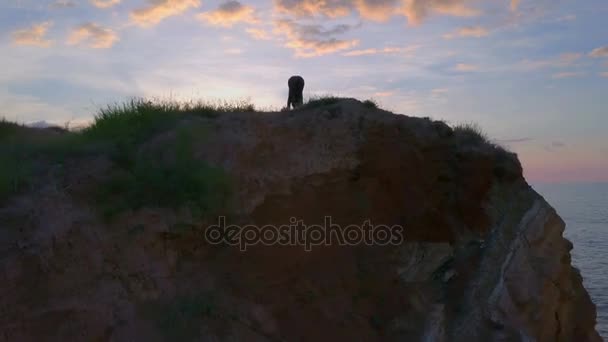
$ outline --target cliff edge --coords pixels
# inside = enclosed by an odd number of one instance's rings
[[[83,133],[21,129],[0,133],[4,153],[14,153],[13,163],[25,161],[22,135],[39,145],[37,152],[26,158],[31,181],[0,201],[0,340],[170,341],[177,340],[242,341],[322,341],[326,340],[447,341],[601,341],[595,329],[596,309],[582,284],[581,274],[570,264],[572,244],[563,237],[564,223],[552,207],[525,182],[517,156],[464,129],[454,129],[441,122],[390,113],[352,99],[342,99],[281,113],[199,113],[195,110],[184,112],[143,135],[139,129],[149,124],[143,115],[117,133],[103,135],[102,123]],[[329,215],[333,224],[344,227],[369,221],[378,225],[403,227],[403,241],[397,244],[314,245],[309,252],[302,245],[251,243],[244,252],[237,246],[209,241],[208,229],[222,218],[230,225],[287,226],[294,217],[310,225],[324,225]],[[77,144],[77,150],[68,152],[64,146]]]

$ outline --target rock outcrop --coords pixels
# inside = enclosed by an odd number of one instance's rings
[[[373,224],[399,225],[405,228],[405,241],[398,245],[315,246],[309,253],[301,246],[253,245],[244,253],[238,247],[210,244],[204,237],[204,227],[216,222],[217,216],[198,219],[187,209],[143,207],[108,219],[99,214],[97,197],[91,195],[118,167],[107,155],[77,156],[66,161],[59,176],[50,164],[39,186],[10,199],[0,209],[0,338],[9,341],[32,340],[131,341],[135,340],[284,341],[378,340],[411,341],[600,341],[595,328],[595,308],[583,286],[580,273],[570,264],[571,243],[563,237],[564,223],[550,205],[525,182],[516,156],[480,139],[433,120],[396,115],[347,99],[331,104],[284,113],[229,113],[214,117],[184,116],[177,128],[154,136],[139,147],[140,152],[151,151],[160,158],[173,158],[165,148],[178,138],[180,127],[196,133],[192,150],[197,158],[226,171],[233,191],[229,204],[215,212],[234,224],[285,225],[294,216],[308,224],[323,224],[326,216],[342,227],[370,220]]]

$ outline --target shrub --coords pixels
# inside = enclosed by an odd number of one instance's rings
[[[369,100],[365,100],[363,103],[364,106],[371,109],[375,109],[379,108],[378,103],[376,101],[372,99],[367,99]]]

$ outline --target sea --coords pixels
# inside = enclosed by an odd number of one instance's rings
[[[572,263],[582,272],[583,282],[597,308],[597,330],[605,341],[608,341],[608,183],[569,183],[567,184],[535,184],[531,186],[551,204],[566,223],[565,237],[569,239],[574,245],[572,252]]]

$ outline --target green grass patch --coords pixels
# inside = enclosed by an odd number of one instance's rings
[[[99,200],[103,205],[104,217],[109,218],[126,210],[134,210],[144,207],[163,207],[176,209],[186,205],[196,216],[201,217],[219,211],[227,206],[231,192],[230,181],[227,175],[222,169],[211,166],[204,162],[195,158],[192,148],[192,136],[186,132],[181,132],[172,146],[164,146],[162,151],[151,151],[147,153],[140,153],[133,151],[122,154],[119,159],[115,161],[120,168],[106,183],[100,186]]]
[[[176,156],[173,163],[161,162],[152,154],[141,156],[138,151],[144,143],[155,136],[173,130],[185,115],[207,117],[213,117],[230,112],[251,112],[257,110],[248,100],[203,102],[152,101],[141,99],[134,99],[123,104],[112,105],[101,109],[90,126],[77,131],[55,131],[47,129],[32,129],[0,118],[0,200],[8,198],[23,190],[52,165],[61,164],[71,158],[94,155],[108,155],[124,171],[111,179],[106,196],[122,194],[126,198],[119,200],[114,209],[123,206],[131,208],[145,205],[176,206],[186,203],[192,204],[203,213],[209,211],[216,197],[223,198],[227,181],[223,172],[193,158],[191,149],[182,137],[179,143],[169,147]]]
[[[131,148],[164,131],[171,130],[186,115],[206,117],[216,117],[223,113],[236,112],[256,112],[255,106],[247,100],[225,101],[206,102],[202,101],[197,102],[155,101],[140,99],[134,99],[123,104],[111,105],[101,109],[95,117],[94,123],[80,132],[86,143],[110,142],[117,149]]]

